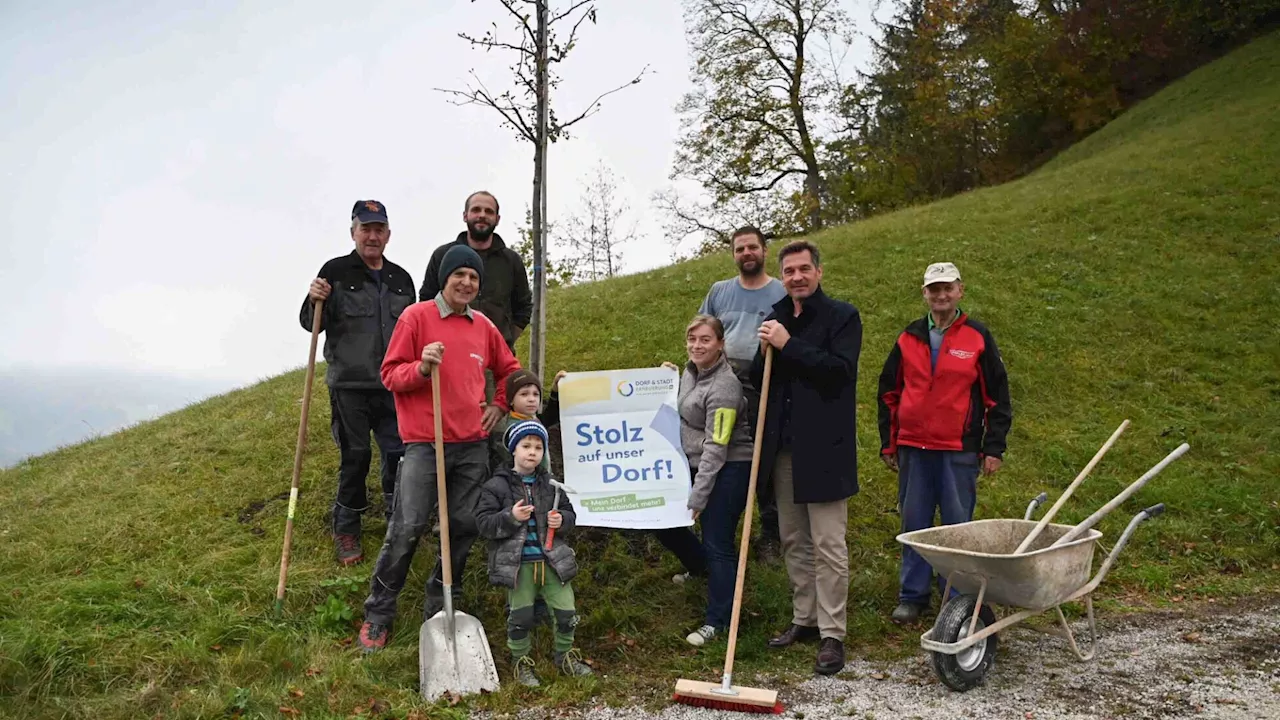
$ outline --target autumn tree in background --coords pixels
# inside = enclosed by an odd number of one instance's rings
[[[786,234],[818,230],[824,225],[825,175],[819,157],[823,141],[816,123],[836,93],[831,47],[845,45],[852,25],[836,0],[685,0],[686,34],[693,60],[692,80],[695,87],[678,106],[683,121],[671,178],[694,180],[710,199],[709,204],[693,205],[669,190],[656,200],[676,227],[717,239],[732,227],[750,221]]]
[[[629,204],[619,194],[617,179],[607,165],[600,161],[582,183],[582,191],[576,210],[565,219],[563,243],[565,248],[565,257],[572,260],[576,280],[593,281],[612,277],[621,270],[622,246],[636,237],[635,222],[628,222]]]
[[[1280,19],[1280,0],[958,0],[902,0],[891,18],[877,27],[873,64],[857,82],[842,88],[835,109],[838,129],[820,155],[829,189],[827,212],[853,219],[1020,177],[1102,126],[1137,101]]]

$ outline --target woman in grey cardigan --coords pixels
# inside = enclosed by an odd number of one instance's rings
[[[724,329],[720,320],[710,315],[697,315],[685,330],[688,359],[680,383],[678,408],[681,419],[681,441],[690,464],[693,484],[687,505],[702,528],[701,548],[706,564],[708,599],[704,624],[685,638],[691,645],[701,646],[727,628],[730,620],[737,572],[737,553],[734,541],[735,531],[746,504],[753,442],[747,425],[742,387],[724,353]],[[671,362],[663,365],[678,370]]]

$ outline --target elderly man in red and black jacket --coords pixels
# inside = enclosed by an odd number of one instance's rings
[[[944,525],[971,521],[975,508],[978,473],[991,474],[1001,466],[1012,415],[1007,374],[996,343],[986,327],[973,320],[957,307],[965,292],[957,267],[942,261],[926,268],[922,292],[929,309],[927,316],[911,323],[898,338],[880,374],[878,397],[882,460],[899,476],[899,501],[903,533],[932,527],[936,509]],[[891,618],[900,623],[915,621],[929,604],[932,569],[913,549],[902,547],[899,603]]]

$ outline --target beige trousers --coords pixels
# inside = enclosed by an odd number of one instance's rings
[[[848,517],[848,503],[845,499],[823,503],[795,503],[791,451],[781,451],[776,458],[772,474],[778,507],[779,527],[784,557],[793,593],[793,621],[797,626],[818,627],[823,638],[844,639],[846,632],[846,614],[849,584],[848,554],[846,536]]]

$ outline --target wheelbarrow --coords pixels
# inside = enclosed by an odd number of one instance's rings
[[[932,628],[920,636],[921,647],[930,652],[935,673],[950,688],[964,692],[982,683],[994,664],[999,639],[998,633],[1042,612],[1054,611],[1060,628],[1031,628],[1063,638],[1081,661],[1089,661],[1095,654],[1097,634],[1092,597],[1139,524],[1164,512],[1164,504],[1153,505],[1134,516],[1096,574],[1092,574],[1095,548],[1103,533],[1091,528],[1190,447],[1185,443],[1083,522],[1074,526],[1031,521],[1030,516],[1045,498],[1043,493],[1029,505],[1024,519],[986,519],[899,534],[896,540],[918,552],[940,577],[945,577],[944,604]],[[1084,601],[1088,623],[1089,639],[1087,651],[1080,648],[1061,608],[1062,603]],[[1007,607],[1010,613],[997,621],[992,605]],[[953,587],[959,594],[952,598]]]

